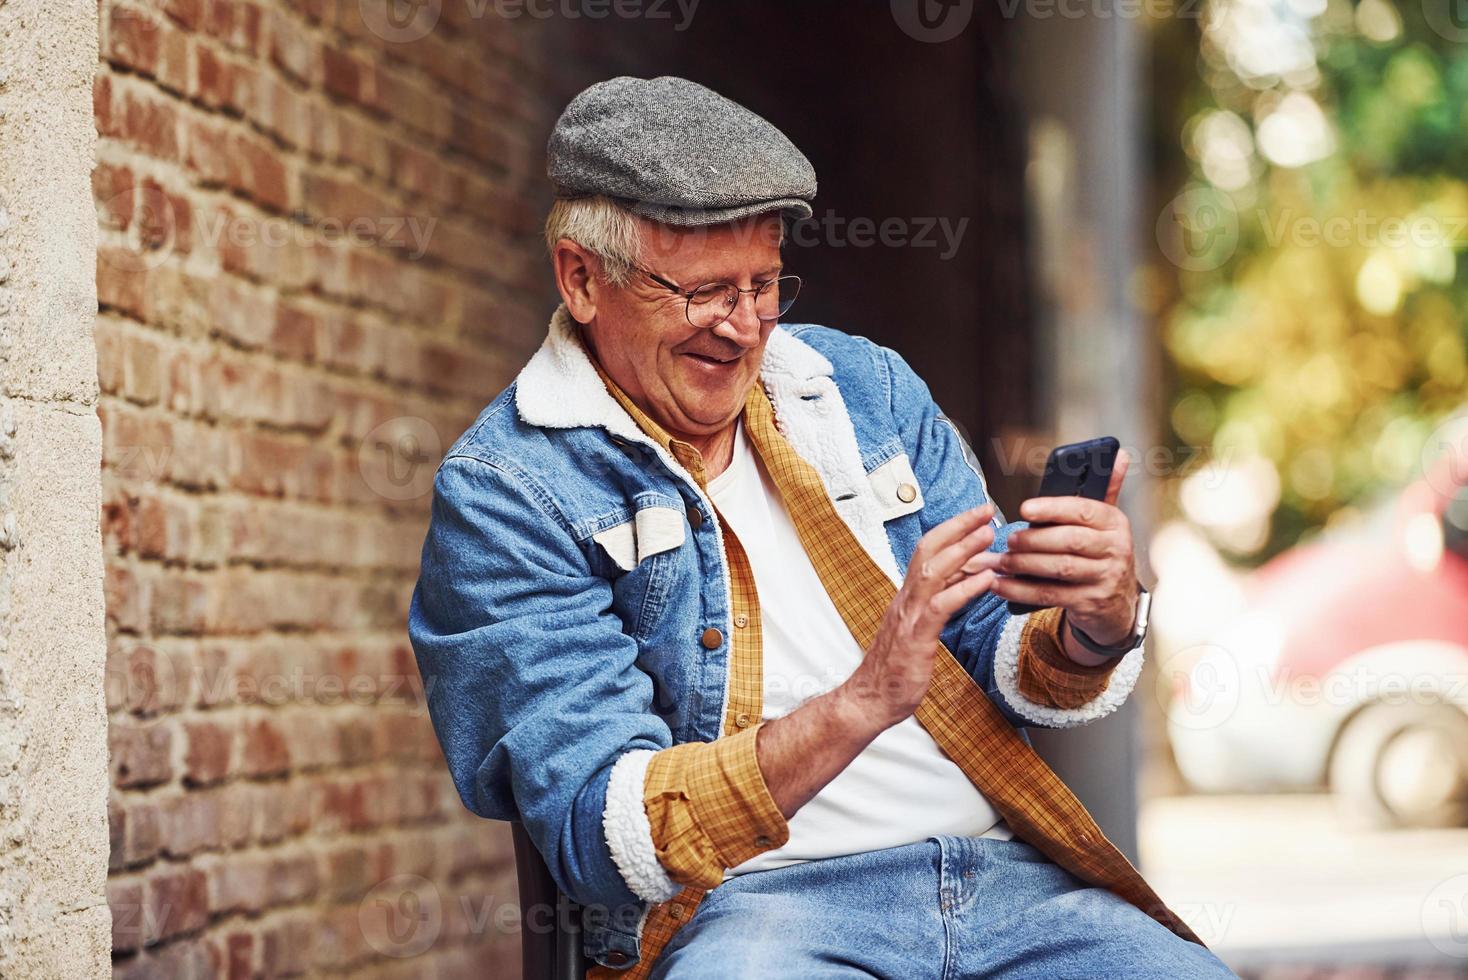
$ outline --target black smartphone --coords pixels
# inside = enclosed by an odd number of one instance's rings
[[[1075,495],[1098,500],[1104,499],[1119,450],[1119,441],[1114,437],[1107,436],[1057,447],[1049,454],[1037,496],[1058,496]],[[1010,601],[1006,604],[1011,615],[1020,615],[1036,611],[1046,607]],[[1031,576],[1015,576],[1019,581],[1045,581]],[[1045,527],[1044,523],[1032,523],[1031,527]]]

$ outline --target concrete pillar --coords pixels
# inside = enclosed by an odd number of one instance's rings
[[[1016,30],[1018,82],[1029,123],[1028,187],[1033,267],[1037,286],[1040,427],[1058,444],[1106,434],[1117,436],[1126,447],[1145,448],[1151,441],[1152,360],[1146,322],[1130,301],[1130,284],[1139,259],[1138,212],[1145,176],[1141,129],[1144,42],[1140,23],[1103,3],[1087,7],[1083,16],[1061,16],[1056,7],[1020,5]],[[1140,700],[1151,695],[1145,678],[1125,707],[1108,719],[1075,731],[1036,734],[1036,746],[1081,797],[1111,839],[1135,861]],[[1150,535],[1150,482],[1135,456],[1121,502],[1133,524],[1144,581],[1150,580],[1142,550]]]
[[[109,847],[106,810],[108,786],[102,557],[99,526],[101,445],[93,326],[97,307],[95,277],[97,221],[89,182],[95,153],[91,82],[97,63],[97,6],[90,0],[0,0],[0,977],[96,977],[110,972],[110,914],[104,898]]]

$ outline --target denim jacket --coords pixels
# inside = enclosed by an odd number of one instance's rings
[[[481,816],[524,823],[561,890],[585,907],[586,954],[602,965],[635,963],[648,897],[638,894],[637,861],[656,861],[646,821],[622,819],[619,795],[640,810],[641,786],[616,786],[612,770],[625,753],[720,737],[730,643],[709,650],[699,641],[709,626],[731,637],[730,586],[720,528],[711,503],[685,469],[643,433],[605,388],[573,331],[579,329],[561,306],[543,344],[517,378],[448,450],[436,474],[430,522],[408,624],[436,733],[463,804]],[[760,374],[784,436],[820,474],[838,511],[869,554],[899,584],[919,537],[934,525],[989,498],[983,474],[967,443],[898,354],[864,339],[814,325],[780,325],[768,339]],[[1019,638],[1025,618],[1009,616],[1003,599],[984,593],[951,619],[941,639],[1016,727],[1080,725],[1114,711],[1128,695],[1142,666],[1140,649],[1124,657],[1102,696],[1075,709],[1058,709],[1024,699],[1017,684]],[[996,511],[996,551],[1022,522],[1006,524]]]

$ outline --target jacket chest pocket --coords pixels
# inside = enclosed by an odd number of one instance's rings
[[[645,639],[658,621],[666,604],[672,583],[677,574],[681,551],[688,542],[686,516],[683,510],[665,506],[647,506],[636,511],[632,517],[613,524],[593,534],[592,541],[605,560],[612,586],[615,610],[622,619],[627,633],[639,639]]]
[[[884,523],[920,510],[924,505],[923,495],[907,455],[900,453],[872,469],[867,476]]]

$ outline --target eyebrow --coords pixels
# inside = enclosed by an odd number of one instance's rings
[[[762,278],[777,276],[783,269],[783,263],[776,263],[756,271],[751,276],[751,280],[758,280]],[[709,276],[705,278],[697,277],[699,286],[714,282],[732,282],[737,277],[723,276]]]

